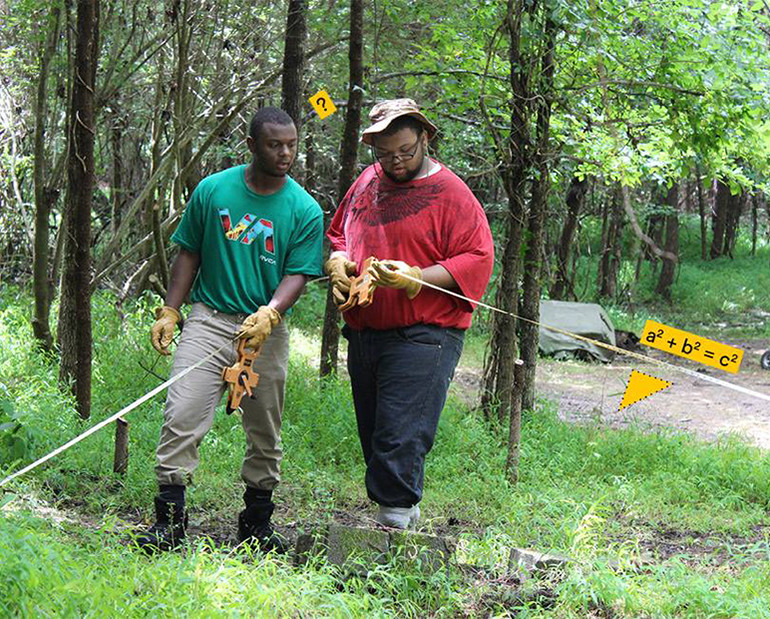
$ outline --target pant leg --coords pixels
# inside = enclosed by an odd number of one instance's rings
[[[367,463],[366,484],[369,497],[380,505],[392,507],[409,507],[418,503],[422,497],[425,457],[432,447],[440,415],[446,400],[447,392],[462,350],[463,331],[427,325],[416,325],[408,328],[374,333],[370,352],[375,353],[377,389],[376,413],[372,442],[372,455]]]
[[[223,393],[222,368],[235,362],[234,345],[225,348],[201,366],[170,386],[167,393],[164,421],[156,454],[156,475],[159,485],[189,485],[199,460],[198,447],[213,423],[214,410]],[[233,322],[225,319],[202,303],[195,303],[187,320],[176,352],[171,374],[175,375],[199,361],[224,344],[234,333]]]
[[[366,344],[371,340],[372,332],[368,330],[361,331],[353,330],[346,326],[342,330],[343,335],[348,341],[348,351],[347,366],[350,377],[359,437],[365,462],[368,463],[372,454],[372,439],[374,432],[376,416],[377,390],[376,372],[371,362],[369,351],[372,345]]]
[[[273,490],[280,480],[280,464],[282,457],[281,440],[280,436],[289,353],[289,334],[287,325],[282,322],[274,328],[270,336],[265,340],[260,353],[252,366],[259,376],[259,382],[255,389],[253,398],[246,397],[241,401],[243,429],[246,435],[247,447],[242,467],[242,479],[248,486],[261,490]]]

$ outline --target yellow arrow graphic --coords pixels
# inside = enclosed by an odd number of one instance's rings
[[[673,385],[673,383],[658,378],[635,370],[632,370],[624,395],[619,407],[619,411],[653,394],[661,391]]]

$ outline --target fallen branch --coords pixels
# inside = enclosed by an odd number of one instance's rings
[[[621,183],[622,200],[624,209],[629,218],[633,229],[638,238],[648,245],[651,251],[658,257],[677,263],[679,259],[677,255],[659,248],[655,243],[653,239],[644,233],[639,224],[634,211],[632,207],[629,193],[627,185]]]

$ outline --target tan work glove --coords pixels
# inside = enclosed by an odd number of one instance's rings
[[[155,309],[156,320],[151,329],[151,341],[153,346],[159,354],[165,355],[169,355],[168,347],[173,338],[176,326],[181,320],[181,315],[175,308],[165,305]]]
[[[336,305],[344,304],[348,297],[351,283],[350,276],[355,276],[357,267],[356,263],[347,259],[344,255],[339,254],[328,259],[325,265],[325,271],[330,277],[330,282],[332,286],[332,292]]]
[[[422,280],[422,270],[416,266],[411,266],[404,262],[396,260],[381,260],[373,263],[369,270],[370,275],[377,286],[404,289],[409,299],[414,299],[422,288],[422,284],[403,277],[403,275],[407,275],[417,279]]]
[[[247,317],[242,324],[239,332],[238,337],[246,340],[245,345],[253,350],[258,351],[271,332],[273,328],[281,322],[282,318],[281,314],[275,309],[269,306],[261,306],[258,311]]]

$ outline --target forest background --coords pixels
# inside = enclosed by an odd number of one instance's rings
[[[146,345],[152,307],[163,295],[175,249],[168,242],[192,190],[203,176],[246,160],[245,133],[249,117],[259,105],[282,105],[296,120],[302,143],[292,174],[316,197],[328,215],[372,154],[357,145],[368,107],[385,97],[410,96],[441,129],[431,152],[466,181],[484,206],[495,236],[497,263],[487,302],[536,321],[540,298],[603,302],[618,326],[637,333],[648,316],[702,333],[768,338],[768,204],[770,9],[765,1],[514,0],[473,4],[386,1],[260,2],[177,0],[159,3],[84,0],[64,2],[0,2],[0,296],[2,307],[0,466],[8,470],[51,449],[87,425],[147,392],[167,370]],[[756,616],[766,602],[768,460],[739,441],[704,447],[683,436],[565,426],[536,395],[537,328],[481,311],[472,330],[465,362],[479,370],[477,411],[460,399],[448,406],[432,471],[438,524],[464,537],[466,556],[491,571],[474,586],[453,577],[427,588],[422,574],[400,564],[360,581],[343,578],[325,565],[297,572],[265,558],[252,573],[248,558],[199,550],[152,565],[136,564],[117,539],[94,556],[88,549],[146,508],[151,491],[148,476],[158,413],[132,427],[132,459],[127,474],[111,474],[110,432],[33,476],[6,504],[48,502],[75,510],[80,527],[72,530],[14,509],[0,538],[17,557],[0,569],[11,611],[81,611],[96,591],[109,611],[145,613],[178,595],[183,608],[228,613],[243,604],[285,604],[284,612],[318,612],[316,604],[330,604],[334,612],[431,613],[695,613]],[[293,318],[295,419],[287,421],[287,513],[297,522],[321,520],[361,505],[360,477],[344,376],[337,377],[338,319],[328,304],[325,282],[312,283]],[[514,542],[569,552],[581,561],[559,582],[500,591],[501,553]],[[233,424],[218,420],[209,449],[211,487],[195,489],[206,535],[234,508]],[[658,553],[652,570],[636,572],[640,540],[660,541],[660,531],[713,542],[717,550],[695,560]],[[96,575],[101,561],[129,565],[138,594],[130,600]],[[224,570],[253,583],[265,596],[213,594],[211,579]],[[325,87],[340,111],[321,121],[307,100]],[[41,543],[54,554],[46,568],[37,560]],[[41,595],[39,574],[61,584]],[[329,389],[309,391],[319,371]],[[91,586],[76,592],[81,572],[90,574]],[[177,583],[172,592],[158,589],[158,579]]]

